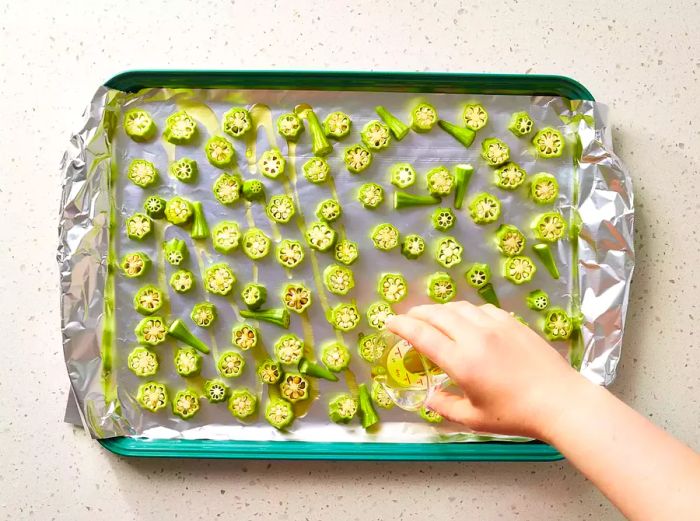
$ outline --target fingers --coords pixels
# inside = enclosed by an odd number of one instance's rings
[[[507,318],[509,318],[512,316],[510,314],[502,309],[495,306],[491,304],[486,304],[479,307],[482,313],[483,313],[498,321],[502,321]]]
[[[408,311],[407,315],[417,318],[430,324],[439,330],[448,337],[455,340],[464,334],[466,328],[475,323],[474,320],[478,320],[478,310],[473,306],[474,310],[467,310],[464,314],[459,312],[462,303],[450,303],[446,304],[415,306]],[[468,315],[471,311],[473,316]]]
[[[461,396],[442,390],[437,390],[430,398],[426,405],[431,409],[450,421],[461,424],[476,430],[476,426],[479,422],[480,413],[471,403],[468,398]]]
[[[387,320],[386,327],[392,332],[401,337],[410,343],[420,352],[426,356],[436,364],[446,370],[450,366],[454,351],[454,344],[452,340],[437,329],[424,321],[409,315],[396,315]]]

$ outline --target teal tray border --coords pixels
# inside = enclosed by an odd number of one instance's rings
[[[593,96],[582,84],[568,77],[556,75],[487,74],[473,73],[363,72],[344,71],[167,70],[135,70],[121,73],[111,78],[105,83],[107,87],[128,92],[135,92],[145,88],[218,88],[312,90],[350,90],[416,92],[463,93],[561,96],[569,99],[594,100]],[[540,442],[516,443],[498,442],[417,444],[278,441],[258,441],[159,439],[118,437],[98,440],[104,448],[118,455],[132,457],[158,457],[236,459],[423,461],[556,461],[564,458],[555,448]]]

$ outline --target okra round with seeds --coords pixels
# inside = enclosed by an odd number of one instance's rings
[[[195,120],[184,111],[179,111],[170,115],[166,120],[166,127],[163,133],[163,138],[169,143],[177,145],[183,145],[191,142],[195,137],[197,133],[197,124]]]
[[[401,251],[403,256],[411,260],[419,258],[425,251],[425,242],[423,238],[415,233],[404,236],[401,247]]]
[[[212,190],[215,197],[221,204],[230,205],[234,203],[240,199],[242,190],[243,182],[240,176],[224,173],[222,173],[216,180],[213,185]]]
[[[438,114],[436,109],[432,104],[422,102],[416,105],[411,112],[411,128],[417,132],[428,132],[434,127],[438,120]]]
[[[462,258],[463,246],[453,237],[448,237],[450,236],[439,239],[435,248],[435,260],[441,265],[446,268],[450,268],[462,262]]]
[[[531,292],[527,295],[526,299],[526,303],[529,308],[536,311],[544,311],[549,305],[549,297],[545,291],[537,289]]]
[[[265,199],[265,189],[264,184],[260,181],[256,179],[249,179],[244,182],[242,186],[242,194],[245,199],[250,202],[253,202]]]
[[[187,258],[189,253],[185,243],[183,240],[177,238],[173,238],[163,244],[163,251],[166,261],[173,266],[180,266]]]
[[[365,183],[359,187],[357,198],[359,202],[366,208],[371,209],[377,208],[382,202],[384,198],[384,190],[382,186],[376,183]]]
[[[151,265],[151,259],[143,252],[132,252],[124,255],[121,260],[120,266],[125,276],[129,278],[135,278],[141,276],[147,272]]]
[[[374,328],[379,330],[383,330],[386,324],[386,320],[391,316],[396,315],[390,305],[384,302],[375,302],[367,308],[366,316],[369,325]]]
[[[142,240],[147,237],[152,233],[153,223],[148,215],[141,213],[135,213],[126,219],[125,224],[127,236],[133,240]]]
[[[491,279],[491,271],[488,265],[483,263],[473,263],[465,273],[465,278],[468,284],[474,288],[478,289],[489,283]]]
[[[195,391],[190,389],[186,389],[177,392],[172,401],[172,412],[183,419],[188,419],[194,416],[200,409],[199,397]]]
[[[380,223],[372,230],[371,238],[375,247],[380,250],[387,251],[392,249],[398,246],[400,238],[399,230],[390,223]]]
[[[302,359],[304,352],[304,341],[296,335],[292,334],[285,334],[276,341],[274,345],[274,351],[275,357],[281,364],[290,365],[297,365]]]
[[[361,138],[364,144],[371,150],[378,151],[388,147],[391,141],[391,134],[388,126],[377,120],[372,120],[365,125],[361,133]]]
[[[289,402],[279,398],[277,399],[272,399],[267,403],[265,411],[265,420],[272,426],[279,430],[281,430],[287,427],[293,422],[295,417],[292,406]]]
[[[534,124],[533,120],[527,112],[522,111],[520,112],[516,112],[512,114],[508,129],[517,137],[521,137],[527,135],[533,130]]]
[[[195,160],[188,158],[182,158],[170,164],[169,169],[171,175],[183,183],[191,183],[196,180],[198,173],[198,166]]]
[[[168,395],[167,390],[164,384],[156,382],[148,382],[140,385],[137,392],[137,401],[141,407],[154,413],[164,408],[168,402]]]
[[[342,215],[342,209],[340,204],[337,199],[332,198],[321,201],[317,206],[315,215],[319,219],[328,222],[336,221]]]
[[[283,289],[282,294],[282,302],[286,309],[298,313],[302,313],[311,305],[312,301],[311,290],[306,285],[299,283],[287,283]]]
[[[374,403],[381,408],[389,410],[393,408],[395,404],[382,385],[375,381],[372,384],[371,394],[371,398]]]
[[[511,282],[517,285],[526,283],[532,280],[537,270],[536,266],[529,257],[520,255],[520,256],[509,257],[504,264],[504,277]]]
[[[482,149],[481,156],[487,163],[490,166],[496,167],[505,164],[510,159],[510,150],[507,144],[498,138],[487,138],[482,143]]]
[[[226,168],[231,166],[234,164],[236,155],[233,145],[225,138],[220,136],[214,136],[209,139],[205,145],[205,155],[212,166],[219,168]]]
[[[161,309],[164,299],[163,295],[160,289],[152,285],[147,285],[140,288],[134,296],[133,302],[135,310],[140,313],[146,315],[150,315]]]
[[[278,149],[270,149],[263,153],[258,162],[258,167],[261,173],[265,176],[272,179],[276,179],[285,173],[286,160]]]
[[[177,225],[185,224],[192,218],[194,211],[192,204],[187,200],[179,196],[175,196],[166,202],[165,213],[165,218],[171,223]]]
[[[236,279],[236,278],[232,269],[226,263],[218,263],[209,267],[205,270],[203,280],[205,289],[209,292],[218,295],[225,296],[232,292]]]
[[[404,299],[408,293],[408,285],[404,276],[399,273],[384,273],[379,279],[377,287],[377,292],[381,298],[390,303],[397,303]]]
[[[199,327],[208,327],[213,324],[217,317],[217,313],[215,305],[208,302],[202,302],[195,304],[190,315],[191,320]]]
[[[205,396],[207,400],[211,403],[220,403],[226,400],[229,390],[228,386],[220,380],[216,379],[212,379],[206,381],[204,386]]]
[[[355,174],[360,173],[366,169],[371,165],[373,157],[369,149],[362,145],[357,144],[346,148],[344,152],[344,162],[348,171]]]
[[[331,371],[336,372],[340,372],[348,367],[351,359],[351,354],[346,346],[338,342],[334,342],[327,344],[322,348],[321,355],[321,360],[326,367]]]
[[[246,109],[242,107],[233,107],[223,115],[222,130],[229,135],[235,138],[238,138],[242,137],[252,129],[252,118],[250,112]]]
[[[495,236],[497,248],[501,254],[511,257],[522,254],[526,244],[526,238],[518,228],[509,224],[502,224],[498,229]]]
[[[252,392],[247,389],[237,389],[232,391],[228,401],[228,408],[233,416],[239,419],[245,419],[254,415],[257,410],[257,397]]]
[[[295,214],[295,208],[293,200],[290,196],[282,194],[283,195],[275,195],[270,198],[266,206],[266,213],[270,219],[278,223],[283,224],[288,223]]]
[[[258,378],[262,384],[272,385],[277,384],[282,377],[282,370],[279,363],[271,359],[266,359],[258,365],[257,370]]]
[[[358,337],[358,344],[357,342],[358,353],[362,359],[371,364],[375,363],[380,360],[384,352],[386,345],[379,333],[375,333],[367,335],[362,333]]]
[[[324,120],[323,125],[323,129],[326,136],[336,139],[341,139],[348,135],[352,126],[351,118],[345,113],[341,111],[336,111],[328,114]]]
[[[562,215],[556,212],[546,212],[537,217],[533,225],[533,227],[536,237],[540,240],[548,242],[555,242],[561,239],[565,236],[566,228],[566,223]]]
[[[152,195],[145,199],[143,206],[144,210],[149,217],[153,219],[160,219],[164,217],[165,213],[166,200],[161,197],[157,195]]]
[[[305,234],[307,242],[311,248],[322,252],[327,251],[333,247],[337,238],[337,232],[326,223],[322,221],[317,221],[309,224]]]
[[[402,189],[408,188],[415,183],[417,175],[415,169],[408,163],[397,163],[391,167],[390,174],[390,182],[395,186]]]
[[[336,396],[329,402],[328,409],[328,415],[330,420],[335,423],[345,424],[349,423],[356,415],[358,408],[358,402],[349,393],[343,393]]]
[[[359,256],[359,251],[357,243],[346,239],[337,242],[334,253],[335,260],[345,265],[352,265],[356,261]]]
[[[463,120],[466,127],[474,131],[478,131],[486,125],[488,121],[488,113],[482,104],[477,103],[466,105],[463,114]]]
[[[212,242],[215,250],[221,253],[227,254],[238,248],[241,235],[238,223],[234,221],[221,221],[214,226],[211,233]]]
[[[427,284],[427,292],[429,297],[434,301],[440,303],[445,303],[451,301],[456,295],[457,286],[455,282],[449,274],[445,272],[436,272],[429,277]]]
[[[323,276],[324,286],[332,293],[338,295],[345,295],[353,288],[355,284],[353,272],[349,268],[335,264],[331,264],[324,269]]]
[[[438,208],[434,210],[431,217],[431,221],[434,228],[439,231],[446,231],[450,229],[454,226],[456,221],[456,217],[453,211],[449,208]]]
[[[195,279],[193,273],[190,271],[185,269],[181,269],[174,272],[169,279],[169,283],[173,290],[179,293],[185,293],[189,291],[194,287],[195,283]]]
[[[330,176],[330,167],[328,163],[324,158],[314,157],[305,162],[303,166],[304,175],[307,180],[315,184],[319,184],[325,182]]]
[[[168,329],[164,319],[157,316],[150,316],[142,319],[137,325],[134,330],[138,343],[150,346],[155,346],[163,343],[166,339]]]
[[[536,155],[543,159],[560,157],[563,152],[565,143],[562,134],[558,130],[551,127],[547,127],[538,131],[533,138],[532,142],[535,148]]]
[[[496,196],[488,193],[480,193],[473,198],[469,205],[470,216],[476,224],[487,224],[496,221],[499,217],[501,213],[501,202]]]
[[[158,172],[155,166],[152,162],[142,159],[133,159],[129,165],[127,172],[128,179],[137,186],[143,188],[147,188],[154,185],[158,182],[159,178]]]
[[[530,198],[537,204],[548,204],[552,203],[557,199],[559,192],[559,187],[556,177],[551,174],[545,172],[541,172],[536,174],[531,178],[529,194]]]
[[[288,239],[283,239],[276,248],[276,254],[277,260],[283,267],[291,269],[299,265],[304,260],[304,251],[303,247],[299,241]]]
[[[427,186],[430,195],[438,197],[446,196],[450,194],[454,187],[454,177],[447,168],[440,166],[428,171],[426,175]]]
[[[143,377],[152,376],[156,374],[159,366],[158,358],[156,353],[144,347],[140,346],[133,349],[128,356],[128,367],[136,376]]]
[[[240,349],[245,351],[257,346],[259,338],[259,335],[257,329],[250,325],[245,323],[232,327],[231,338],[231,344]]]
[[[443,421],[443,417],[438,413],[426,407],[421,407],[419,410],[419,416],[426,421],[430,423],[440,423]]]
[[[177,373],[182,376],[190,376],[198,373],[201,369],[202,358],[196,350],[190,347],[185,348],[180,348],[175,352],[174,361],[175,368]]]
[[[156,135],[156,125],[150,114],[146,110],[140,109],[131,109],[125,113],[123,121],[123,127],[126,133],[133,141],[140,142],[147,141]]]
[[[494,171],[495,179],[495,184],[500,188],[506,190],[515,190],[523,184],[526,178],[526,171],[517,164],[513,162],[509,162]]]
[[[219,358],[217,362],[217,368],[221,376],[228,378],[237,377],[241,375],[245,366],[245,360],[240,354],[234,351],[225,351]]]
[[[330,324],[336,329],[345,332],[350,331],[357,327],[360,321],[360,313],[355,303],[340,303],[331,309],[329,319]]]
[[[256,310],[260,308],[265,304],[267,297],[267,290],[264,285],[256,283],[247,283],[241,291],[241,299],[248,308],[252,310]]]
[[[242,247],[245,254],[252,260],[257,260],[265,257],[269,253],[271,245],[271,240],[263,231],[257,228],[250,228],[243,234],[242,243]]]
[[[294,403],[305,400],[309,397],[309,382],[304,376],[298,373],[286,373],[283,377],[280,384],[280,393],[282,397],[289,402]]]
[[[292,142],[296,142],[304,129],[301,119],[295,113],[284,113],[277,120],[277,129],[280,135],[288,141]]]
[[[544,325],[543,330],[546,336],[550,341],[565,340],[569,338],[573,330],[573,321],[566,311],[560,308],[550,308],[547,312],[544,319]]]

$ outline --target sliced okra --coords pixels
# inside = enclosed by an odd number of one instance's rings
[[[465,273],[465,278],[468,284],[474,288],[477,289],[481,288],[490,282],[491,278],[491,271],[488,265],[483,263],[473,263]]]
[[[408,259],[418,259],[425,251],[425,241],[420,235],[414,234],[411,234],[404,236],[401,246],[401,254]]]
[[[379,333],[375,333],[367,335],[362,333],[360,333],[358,337],[358,344],[357,342],[358,353],[362,359],[371,364],[375,363],[380,360],[384,352],[386,345],[382,340]]]
[[[311,290],[306,285],[299,283],[287,283],[283,289],[282,294],[282,301],[286,309],[298,313],[302,313],[311,305],[312,301]]]
[[[153,219],[159,219],[163,218],[165,214],[165,210],[166,202],[163,198],[157,195],[152,195],[145,199],[143,206],[144,210],[149,217]]]
[[[426,175],[427,186],[430,195],[440,197],[449,195],[453,190],[455,182],[454,176],[450,173],[448,169],[442,166],[439,166],[428,171]]]
[[[443,417],[438,413],[424,406],[419,409],[419,416],[426,421],[430,423],[440,423],[443,421]]]
[[[363,145],[357,144],[347,147],[344,151],[344,162],[348,171],[355,174],[360,173],[366,169],[371,165],[373,156],[371,151]]]
[[[232,166],[235,161],[235,150],[233,146],[226,138],[219,136],[214,136],[209,139],[205,145],[205,153],[207,158],[211,165],[220,168],[226,168]]]
[[[221,253],[227,254],[238,248],[240,241],[241,235],[238,223],[234,221],[221,221],[214,226],[211,233],[212,242],[215,250]]]
[[[549,305],[550,300],[548,294],[542,290],[537,289],[531,292],[527,295],[526,299],[526,303],[529,308],[536,311],[543,311],[547,309]]]
[[[257,374],[259,381],[263,384],[273,385],[278,383],[282,376],[282,370],[279,363],[271,359],[266,359],[257,366]]]
[[[257,329],[250,325],[245,323],[232,327],[231,338],[231,344],[244,351],[248,350],[257,346],[259,337]]]
[[[265,198],[265,189],[264,184],[260,181],[256,179],[250,179],[243,182],[242,189],[242,195],[247,201],[252,202],[262,200]]]
[[[315,113],[310,109],[305,111],[307,124],[308,124],[312,140],[312,153],[317,156],[326,156],[332,152],[333,148],[326,138],[324,131]]]
[[[504,277],[515,284],[519,285],[531,281],[536,272],[536,266],[528,256],[519,256],[509,257],[504,264]]]
[[[348,135],[351,129],[352,123],[350,117],[345,113],[341,111],[336,111],[327,115],[323,123],[323,129],[326,136],[336,139],[341,139]]]
[[[205,288],[208,292],[223,296],[230,294],[236,281],[235,275],[232,269],[225,263],[219,263],[212,265],[205,270],[203,279]]]
[[[229,388],[223,381],[216,379],[212,379],[206,381],[204,385],[205,396],[207,400],[211,403],[220,403],[226,400],[229,392]]]
[[[124,255],[121,260],[120,266],[125,276],[129,278],[136,278],[146,273],[149,269],[151,265],[151,260],[144,252],[132,252]]]
[[[174,266],[179,266],[188,258],[188,251],[185,243],[183,240],[176,238],[172,238],[172,239],[164,243],[163,246],[164,257],[168,263]]]
[[[284,113],[277,120],[277,130],[282,137],[288,141],[292,142],[296,142],[304,129],[301,119],[295,113]]]
[[[163,138],[171,144],[180,145],[187,144],[193,140],[197,133],[197,124],[195,120],[184,111],[179,111],[170,115],[166,120],[166,127],[163,133]]]
[[[527,135],[533,130],[534,122],[528,113],[524,111],[516,112],[512,114],[508,129],[517,137],[521,137]]]
[[[484,107],[478,103],[466,105],[463,114],[463,120],[466,127],[474,131],[478,131],[486,125],[488,121],[488,113]]]
[[[440,197],[429,195],[420,195],[412,194],[400,191],[394,191],[394,209],[401,209],[419,206],[428,206],[440,203],[441,201]]]
[[[235,107],[224,113],[222,124],[222,128],[224,132],[235,138],[239,138],[243,136],[251,130],[253,125],[251,115],[249,111],[242,107]]]
[[[384,107],[382,106],[376,106],[375,111],[388,127],[396,139],[400,141],[408,134],[410,128],[398,118]]]
[[[324,158],[314,157],[304,163],[303,168],[305,178],[311,183],[318,184],[325,182],[330,176],[330,167],[327,161]]]
[[[241,298],[243,302],[249,309],[254,310],[260,309],[265,304],[267,297],[267,290],[264,285],[256,283],[248,283],[243,288],[241,292]]]
[[[140,313],[146,315],[150,315],[161,309],[164,299],[163,295],[160,289],[152,285],[146,285],[139,289],[135,295],[133,300],[134,308]]]
[[[535,254],[540,260],[550,274],[555,279],[559,279],[560,275],[550,245],[545,243],[539,243],[532,246]]]
[[[328,291],[337,295],[345,295],[353,288],[355,284],[353,272],[347,267],[335,264],[331,264],[324,269],[323,276],[324,284]]]
[[[438,114],[436,108],[428,103],[420,103],[415,106],[411,112],[411,128],[417,132],[427,132],[431,130],[438,121]]]
[[[266,212],[269,218],[278,223],[283,224],[288,223],[295,214],[295,206],[293,200],[290,196],[283,194],[279,195],[275,195],[270,198],[266,206]]]
[[[428,280],[427,289],[428,296],[434,301],[440,303],[445,303],[451,301],[456,295],[457,286],[455,282],[449,274],[445,272],[437,272],[432,274]]]
[[[127,236],[131,239],[136,240],[141,240],[147,237],[152,233],[153,223],[148,215],[141,213],[135,213],[126,219],[125,224]]]
[[[274,353],[276,358],[281,364],[288,365],[297,365],[301,360],[304,354],[304,341],[296,335],[292,334],[285,334],[276,341],[274,345]]]
[[[275,308],[271,309],[253,311],[249,310],[241,310],[239,313],[241,317],[251,319],[267,322],[278,326],[287,329],[290,323],[290,318],[289,311],[285,308]]]
[[[376,183],[365,183],[359,187],[357,198],[359,202],[366,208],[371,209],[377,208],[382,202],[384,198],[384,190],[382,186]]]
[[[240,176],[224,173],[222,173],[216,180],[213,185],[212,190],[215,197],[221,204],[230,205],[240,200],[243,182]]]
[[[202,358],[195,349],[189,347],[187,348],[180,348],[175,352],[174,361],[175,368],[177,373],[182,376],[188,376],[196,374],[201,370]]]
[[[300,373],[306,376],[308,376],[325,379],[329,381],[338,381],[338,378],[335,374],[325,367],[319,364],[312,362],[305,358],[300,361],[298,368]]]
[[[168,335],[192,347],[205,354],[209,354],[209,347],[205,344],[190,331],[182,320],[179,318],[173,321],[167,331]]]
[[[464,198],[470,181],[474,171],[472,165],[468,164],[457,164],[454,170],[455,186],[454,207],[457,209],[462,209]]]
[[[271,149],[264,152],[261,156],[258,162],[258,167],[261,173],[268,178],[275,179],[279,178],[285,172],[286,161],[281,153],[278,149]]]
[[[166,202],[165,213],[165,217],[171,224],[179,225],[187,223],[193,215],[194,210],[192,204],[187,200],[179,196],[175,196]]]
[[[323,221],[317,221],[309,224],[306,231],[305,235],[307,242],[311,248],[322,252],[327,251],[333,247],[336,241],[337,237],[336,231]]]
[[[192,226],[190,233],[191,237],[195,239],[205,239],[209,234],[209,229],[206,220],[203,207],[201,202],[196,201],[192,203],[194,216]]]
[[[133,349],[128,356],[128,367],[136,376],[143,377],[151,376],[155,375],[158,369],[159,365],[158,359],[156,353],[144,347],[140,346]]]
[[[333,342],[323,346],[321,353],[321,360],[328,369],[333,372],[339,372],[345,370],[349,365],[351,358],[350,352],[346,346],[338,342]]]
[[[395,314],[389,303],[384,302],[376,302],[368,306],[366,314],[368,324],[372,327],[379,330],[383,330],[386,324],[386,320],[391,316],[395,315]]]
[[[487,163],[490,166],[496,167],[502,165],[508,161],[510,157],[510,150],[507,144],[498,138],[487,138],[482,143],[482,149],[481,156]]]
[[[381,298],[390,303],[397,303],[404,299],[408,293],[408,285],[404,276],[399,273],[384,273],[379,279],[377,287],[377,292]]]
[[[150,346],[155,346],[163,343],[166,339],[168,328],[163,318],[156,316],[150,316],[142,319],[137,325],[134,330],[138,343]]]
[[[365,384],[363,383],[358,386],[359,396],[359,407],[362,427],[367,429],[377,424],[380,420],[372,404],[371,396]]]
[[[372,120],[365,125],[361,133],[361,138],[364,144],[371,150],[378,151],[388,147],[391,141],[391,134],[388,126],[377,120]]]
[[[199,411],[200,407],[199,398],[197,394],[194,390],[186,389],[177,392],[172,401],[172,410],[174,414],[186,420],[194,416]]]
[[[147,188],[154,185],[158,182],[159,178],[158,172],[155,166],[152,162],[142,159],[133,159],[129,165],[127,172],[128,179],[137,186],[143,188]]]
[[[267,404],[265,410],[265,419],[269,424],[279,430],[281,430],[289,426],[293,422],[295,417],[292,406],[290,403],[282,399],[277,398],[275,399],[271,399]]]
[[[460,143],[467,148],[471,146],[475,138],[476,134],[472,129],[460,127],[450,122],[442,119],[438,121],[438,126]]]
[[[557,199],[559,192],[559,187],[556,177],[551,174],[542,172],[536,174],[531,178],[529,194],[530,198],[537,204],[548,204],[552,203]]]
[[[490,282],[477,289],[477,292],[484,301],[497,307],[500,307],[500,303],[494,288]]]
[[[434,228],[439,231],[446,231],[450,229],[454,226],[456,221],[456,217],[454,213],[451,208],[436,208],[431,217],[431,221]]]
[[[501,211],[501,203],[497,196],[487,193],[480,193],[473,198],[469,205],[470,216],[476,224],[485,224],[493,222],[499,218]]]
[[[294,403],[305,400],[309,397],[309,382],[304,376],[298,373],[286,373],[283,377],[279,387],[282,398],[292,403]]]
[[[245,359],[238,353],[234,351],[225,351],[219,358],[217,362],[217,368],[222,377],[229,378],[241,376],[245,366]]]
[[[402,189],[408,188],[415,183],[417,175],[415,169],[408,163],[397,163],[391,167],[390,174],[390,182],[395,186]]]
[[[252,392],[244,388],[242,389],[237,389],[232,391],[228,401],[228,408],[233,416],[239,419],[245,419],[250,417],[256,413],[258,401],[256,396]]]
[[[156,130],[156,125],[149,112],[142,109],[131,109],[124,114],[123,127],[127,135],[134,141],[139,142],[143,142],[148,140],[155,136]]]
[[[191,319],[195,325],[205,328],[211,326],[215,321],[217,317],[217,312],[214,304],[207,302],[201,302],[194,305],[190,315]]]
[[[566,311],[560,308],[550,308],[547,312],[544,319],[544,325],[543,330],[546,336],[550,341],[565,340],[569,338],[573,330],[573,321]]]
[[[495,237],[498,250],[502,254],[509,257],[520,255],[524,250],[526,243],[526,238],[518,228],[509,224],[504,224],[499,226]]]
[[[462,258],[463,246],[453,237],[442,237],[436,244],[435,253],[435,260],[441,265],[446,268],[450,268],[462,262]]]
[[[535,150],[536,155],[542,158],[554,158],[559,157],[562,155],[564,147],[564,139],[562,135],[558,130],[551,127],[546,127],[546,128],[539,130],[535,135],[532,140]]]
[[[191,183],[196,180],[198,173],[198,167],[195,160],[188,158],[182,158],[170,164],[169,169],[171,175],[183,183]]]
[[[360,313],[355,303],[340,303],[331,309],[329,319],[330,324],[336,329],[345,332],[350,331],[357,327],[360,321]]]
[[[190,271],[185,269],[181,269],[172,273],[172,274],[169,280],[169,283],[173,290],[179,293],[185,293],[189,291],[194,287],[195,283],[195,279],[193,273]]]
[[[382,223],[375,226],[371,234],[371,239],[375,247],[380,250],[387,251],[392,249],[398,246],[400,238],[399,230],[390,223]]]
[[[509,162],[494,171],[495,179],[495,184],[500,188],[506,190],[515,190],[523,184],[526,178],[526,171],[520,167],[517,163]]]
[[[252,260],[257,260],[265,257],[269,253],[271,245],[271,240],[263,231],[257,228],[250,228],[243,234],[242,243],[242,247],[245,254]]]
[[[340,218],[342,211],[340,203],[336,199],[330,198],[320,202],[317,206],[315,215],[319,219],[328,222],[332,222]]]
[[[556,212],[547,212],[540,215],[534,222],[533,227],[536,237],[540,240],[548,242],[555,242],[564,237],[566,230],[566,223],[562,215]]]
[[[330,420],[335,423],[346,424],[350,422],[356,415],[358,408],[358,402],[349,393],[343,393],[336,396],[329,402],[328,409],[328,415]]]
[[[141,407],[154,413],[164,408],[168,402],[168,395],[166,387],[164,384],[156,382],[147,382],[139,386],[137,394],[137,401]]]
[[[299,265],[304,260],[304,251],[303,247],[299,241],[288,239],[283,239],[276,248],[276,254],[277,260],[283,267],[291,269]]]
[[[371,398],[374,403],[379,407],[389,410],[393,408],[395,404],[389,395],[381,384],[375,381],[372,383],[371,394]]]
[[[354,242],[347,239],[339,240],[335,247],[334,254],[335,260],[345,265],[352,265],[357,259],[359,255],[359,249],[357,243]]]

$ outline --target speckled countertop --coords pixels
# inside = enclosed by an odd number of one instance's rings
[[[700,449],[700,344],[694,330],[698,319],[700,188],[700,53],[698,2],[583,1],[567,7],[547,1],[479,5],[475,2],[324,1],[314,12],[303,8],[301,2],[229,1],[122,1],[118,3],[25,0],[0,2],[0,233],[0,320],[4,337],[0,370],[0,519],[209,519],[215,517],[245,519],[426,519],[431,512],[434,519],[616,519],[620,517],[601,494],[565,462],[540,464],[267,462],[130,460],[110,455],[81,431],[62,422],[68,384],[62,357],[58,307],[58,275],[55,261],[57,214],[60,189],[58,161],[96,86],[117,72],[134,68],[277,68],[459,71],[563,74],[573,76],[609,105],[616,150],[632,171],[636,189],[638,261],[622,364],[613,392],[696,449]]]

